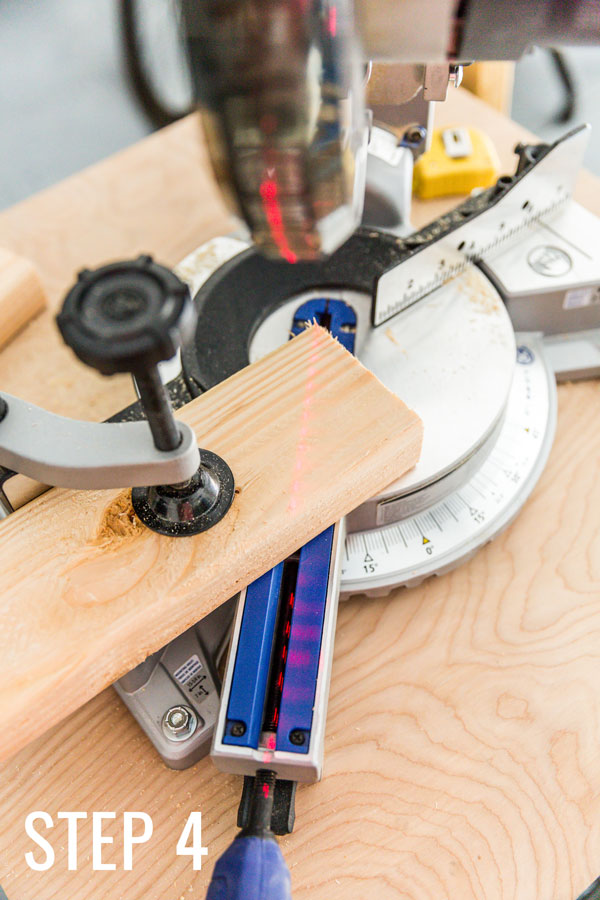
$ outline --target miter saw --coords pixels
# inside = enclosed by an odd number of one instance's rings
[[[424,144],[430,101],[444,100],[449,83],[459,84],[462,64],[475,60],[517,59],[532,44],[600,42],[600,22],[597,0],[430,0],[211,0],[181,0],[181,11],[193,83],[199,98],[215,174],[250,228],[253,241],[264,253],[290,261],[317,258],[334,250],[359,226],[363,207],[369,127],[372,117],[401,128],[416,152]],[[375,92],[368,95],[370,111],[365,113],[365,85],[374,63],[377,67]]]
[[[264,795],[270,802],[264,830],[291,831],[295,782],[319,778],[338,595],[386,593],[395,587],[414,585],[467,559],[512,520],[528,497],[547,460],[556,422],[555,379],[600,374],[600,222],[571,199],[589,131],[584,125],[553,145],[518,146],[516,170],[417,233],[410,226],[411,161],[426,145],[430,100],[443,98],[449,81],[459,81],[461,60],[514,57],[530,42],[600,38],[592,0],[567,4],[518,0],[506,4],[447,0],[357,3],[355,20],[347,2],[182,0],[191,65],[205,108],[205,123],[215,172],[232,194],[249,230],[213,240],[183,260],[174,276],[147,257],[82,273],[59,318],[61,332],[80,358],[105,372],[133,371],[141,400],[106,426],[69,425],[6,396],[0,412],[3,505],[7,515],[37,489],[15,472],[52,483],[79,487],[134,485],[134,507],[143,524],[161,533],[184,538],[226,516],[233,493],[233,479],[224,461],[195,447],[189,432],[174,423],[171,407],[181,405],[276,347],[316,319],[421,416],[426,430],[422,456],[415,469],[288,559],[116,683],[117,690],[169,765],[182,769],[206,754],[211,743],[216,764],[247,776],[239,823],[248,828]],[[364,111],[362,100],[370,69],[359,49],[362,37],[368,57],[403,60],[375,108],[395,130],[381,129]],[[26,432],[33,415],[52,439],[34,451]],[[185,299],[185,283],[193,296],[197,325]],[[151,435],[135,420],[147,417]]]
[[[204,390],[278,346],[305,324],[316,319],[351,341],[359,359],[420,413],[426,426],[422,458],[413,472],[346,518],[347,535],[322,576],[328,586],[323,609],[332,618],[333,561],[337,558],[340,593],[384,594],[399,585],[412,586],[467,559],[511,522],[530,494],[547,460],[556,424],[555,380],[600,374],[600,298],[599,221],[570,199],[589,133],[583,126],[552,146],[518,147],[516,171],[418,233],[410,229],[410,191],[413,158],[419,151],[428,114],[411,123],[405,112],[400,137],[372,124],[365,169],[367,198],[361,227],[327,260],[315,261],[323,247],[313,233],[308,253],[305,233],[294,226],[283,244],[288,204],[275,205],[277,164],[289,179],[301,155],[239,148],[230,130],[229,169],[237,190],[235,155],[242,156],[262,205],[240,206],[261,250],[274,251],[296,264],[264,259],[245,235],[216,238],[183,260],[177,271],[190,284],[200,318],[195,342],[183,351],[184,382],[195,391]],[[280,743],[264,710],[271,708],[267,680],[282,676],[274,661],[281,648],[282,615],[270,622],[273,575],[268,582],[252,585],[254,620],[266,624],[260,635],[269,652],[254,655],[244,630],[248,593],[220,619],[220,627],[233,633],[219,711],[215,716],[219,664],[203,638],[203,622],[156,656],[141,685],[118,682],[116,688],[170,766],[185,768],[206,752],[212,736],[213,759],[222,768],[247,775],[238,824],[244,826],[255,787],[252,777],[262,766],[278,773],[272,827],[279,834],[292,828],[294,782],[320,778],[327,684],[334,632],[324,615],[319,636],[324,656],[322,678],[311,681],[314,701],[309,729],[289,726]],[[276,594],[281,613],[293,592],[278,581]],[[176,737],[167,733],[169,716],[175,715],[180,729]],[[197,695],[199,682],[209,693]],[[350,219],[357,208],[344,207]]]
[[[173,396],[204,390],[270,351],[315,319],[330,328],[389,388],[398,392],[425,420],[422,457],[414,470],[349,516],[319,564],[322,609],[315,647],[307,647],[302,675],[310,686],[310,717],[285,700],[297,690],[298,675],[276,666],[293,618],[285,617],[297,586],[301,553],[250,586],[237,603],[217,611],[155,656],[136,683],[136,670],[115,686],[170,766],[186,767],[206,753],[211,742],[214,762],[221,768],[247,776],[238,824],[244,828],[256,790],[255,773],[277,772],[271,828],[278,834],[292,830],[295,783],[320,777],[337,595],[381,595],[400,585],[413,586],[464,561],[507,526],[525,503],[547,461],[556,423],[556,379],[600,375],[600,221],[570,199],[590,129],[582,125],[554,145],[519,146],[515,171],[420,231],[404,235],[362,227],[327,261],[295,264],[268,260],[239,236],[215,238],[182,261],[177,273],[191,285],[199,318],[195,341],[183,349],[183,372],[170,383]],[[274,725],[272,688],[281,678],[279,721]],[[227,667],[220,666],[230,629],[232,636]],[[211,653],[215,623],[221,628],[217,654]],[[308,670],[320,651],[320,665]]]
[[[199,316],[195,339],[182,350],[182,370],[168,384],[173,399],[200,393],[272,350],[314,319],[330,327],[389,388],[399,393],[425,422],[421,460],[410,473],[346,517],[346,538],[338,553],[340,594],[384,595],[397,586],[414,586],[430,575],[444,573],[468,558],[509,524],[522,507],[543,470],[552,442],[556,421],[556,380],[600,375],[600,220],[570,199],[590,129],[582,125],[554,144],[518,147],[516,171],[421,230],[404,235],[362,227],[327,261],[290,264],[266,258],[239,235],[212,239],[181,262],[176,271],[190,286]],[[233,604],[199,624],[154,657],[141,679],[133,673],[117,684],[117,689],[170,766],[185,768],[206,752],[216,723],[219,663],[235,611]],[[196,726],[175,742],[165,731],[164,717],[169,709],[184,706],[193,713]],[[199,676],[213,702],[195,693]],[[221,630],[218,644],[212,634],[217,614]],[[301,765],[288,776],[303,779]]]

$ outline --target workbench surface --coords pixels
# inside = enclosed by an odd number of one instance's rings
[[[600,383],[586,382],[558,387],[559,417],[555,444],[542,479],[514,525],[455,572],[375,601],[357,597],[340,605],[322,783],[298,788],[296,831],[280,843],[291,869],[294,900],[349,900],[407,898],[414,900],[573,900],[600,872]],[[112,690],[107,690],[2,766],[0,788],[0,882],[10,900],[180,900],[203,897],[214,862],[233,837],[242,779],[217,773],[209,759],[182,773],[167,770]],[[145,251],[172,265],[203,241],[231,227],[213,184],[195,119],[187,119],[0,215],[0,242],[36,263],[54,310],[78,268]],[[107,381],[79,364],[61,343],[49,311],[36,320],[0,354],[1,388],[64,414],[100,420],[132,400],[131,384],[124,376]],[[102,828],[116,843],[104,846],[103,861],[117,863],[116,871],[92,871],[91,820],[80,823],[79,870],[67,871],[66,821],[47,834],[57,853],[54,866],[43,873],[29,869],[24,852],[36,849],[23,828],[27,813],[42,809],[54,817],[61,810],[116,811],[117,819]],[[476,124],[492,136],[507,172],[513,170],[512,146],[527,133],[470,95],[458,90],[436,109],[436,124]],[[133,871],[122,871],[122,816],[124,810],[147,812],[155,822],[152,841],[134,848]],[[190,856],[176,856],[176,844],[190,811],[202,811],[202,843],[209,848],[201,872],[193,872]],[[582,172],[576,197],[600,214],[600,181]],[[453,203],[432,202],[415,205],[413,220],[420,226]]]

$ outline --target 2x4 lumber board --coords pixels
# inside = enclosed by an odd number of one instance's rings
[[[511,62],[497,61],[487,61],[473,64],[464,68],[463,79],[463,86],[495,109],[506,115],[510,113],[514,83],[515,64]]]
[[[46,297],[35,268],[29,261],[5,248],[0,247],[0,348],[7,344],[21,329],[46,306]]]
[[[6,757],[51,726],[325,528],[407,471],[418,461],[423,429],[418,417],[321,328],[314,327],[187,405],[179,414],[195,429],[200,445],[221,454],[233,469],[237,494],[228,515],[210,531],[193,537],[170,538],[152,533],[133,516],[129,491],[73,491],[52,489],[0,523],[0,557],[4,562],[0,576],[0,722],[6,727],[0,728],[0,757]]]

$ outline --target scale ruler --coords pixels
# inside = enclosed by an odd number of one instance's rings
[[[433,574],[442,574],[464,561],[507,526],[520,510],[538,480],[548,457],[556,425],[556,389],[553,375],[545,362],[541,336],[517,334],[517,362],[504,422],[497,443],[478,471],[461,487],[425,511],[385,527],[348,534],[342,556],[341,591],[343,595],[358,593],[382,595],[399,586],[414,586]]]
[[[490,258],[532,223],[550,219],[564,208],[570,200],[589,138],[589,126],[580,126],[550,147],[529,148],[531,153],[540,152],[539,159],[528,161],[523,172],[512,177],[499,179],[497,185],[470,198],[461,205],[422,230],[404,239],[399,246],[402,255],[397,264],[382,274],[377,285],[373,313],[373,325],[378,326],[432,292],[463,271],[474,262]]]

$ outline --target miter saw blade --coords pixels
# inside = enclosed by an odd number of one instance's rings
[[[184,371],[191,390],[197,393],[287,341],[296,309],[310,299],[324,296],[345,301],[357,314],[356,352],[359,359],[423,418],[425,436],[421,460],[413,470],[347,517],[348,534],[342,559],[342,594],[383,594],[400,585],[413,585],[432,574],[440,574],[467,558],[513,520],[541,473],[551,445],[556,419],[555,381],[546,363],[540,335],[515,335],[501,297],[489,279],[474,265],[378,329],[371,325],[371,295],[364,288],[369,261],[356,260],[359,272],[351,259],[322,284],[316,267],[311,267],[308,288],[300,291],[293,283],[282,303],[277,278],[270,279],[277,297],[270,296],[268,270],[262,279],[262,263],[245,242],[231,238],[215,238],[184,260],[177,272],[190,283],[201,316],[195,346],[184,351]],[[236,336],[232,344],[210,340],[215,334]],[[258,277],[256,288],[242,274]],[[238,291],[243,283],[243,302]]]

